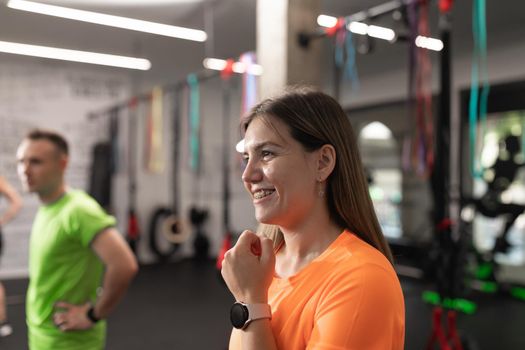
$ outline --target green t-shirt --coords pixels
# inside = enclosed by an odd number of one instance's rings
[[[104,266],[89,245],[95,236],[106,228],[114,226],[116,222],[115,218],[106,214],[96,201],[82,191],[68,191],[63,197],[51,204],[40,207],[33,224],[30,241],[29,258],[30,280],[27,296],[26,308],[30,350],[99,350],[104,348],[106,328],[105,321],[98,322],[92,329],[81,331],[61,332],[54,324],[52,318],[55,311],[54,305],[58,300],[74,304],[83,304],[89,301],[95,302],[98,289],[102,282]]]

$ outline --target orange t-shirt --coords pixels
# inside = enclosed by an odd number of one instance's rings
[[[404,333],[405,315],[403,294],[396,273],[388,260],[377,250],[348,231],[344,231],[322,254],[295,275],[288,278],[274,278],[268,293],[272,314],[271,327],[279,350],[315,349],[320,350],[402,350],[404,346]],[[230,349],[241,349],[241,341],[242,331],[234,330],[230,343]]]

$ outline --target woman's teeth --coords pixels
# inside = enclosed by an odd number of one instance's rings
[[[254,198],[256,199],[260,199],[265,197],[273,193],[276,190],[260,190],[254,193]]]

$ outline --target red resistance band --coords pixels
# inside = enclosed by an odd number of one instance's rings
[[[331,37],[335,35],[339,30],[344,29],[345,25],[345,20],[342,16],[341,18],[338,18],[336,25],[335,25],[324,30],[327,36]]]
[[[221,270],[224,257],[227,251],[232,248],[232,235],[229,233],[224,237],[221,248],[217,257],[216,264],[216,266],[217,270]]]
[[[439,9],[442,14],[450,12],[451,9],[453,4],[453,0],[440,0],[439,3]]]
[[[430,176],[433,170],[434,164],[434,136],[432,106],[431,84],[432,74],[432,66],[428,51],[421,48],[417,49],[417,64],[415,81],[416,87],[415,97],[416,109],[416,118],[417,126],[412,157],[418,173],[421,177],[426,178]],[[428,11],[428,3],[424,0],[420,5],[420,13],[417,25],[418,35],[429,36]]]
[[[153,146],[153,132],[154,134],[153,127],[153,114],[152,110],[153,104],[153,93],[150,93],[148,99],[150,104],[149,109],[147,116],[146,123],[146,127],[145,150],[145,156],[146,154],[144,165],[146,169],[149,169],[148,166],[150,162],[152,148]]]
[[[233,74],[233,68],[234,60],[232,59],[227,59],[226,61],[226,65],[221,71],[221,78],[224,80],[226,80],[230,78]]]
[[[453,221],[449,218],[444,218],[437,226],[437,230],[440,231],[444,231],[448,229],[453,225]]]
[[[140,234],[139,229],[137,217],[134,211],[130,209],[128,220],[128,238],[131,240],[136,240],[138,239]]]

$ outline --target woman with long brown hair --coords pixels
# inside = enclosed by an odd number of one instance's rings
[[[257,105],[243,121],[245,169],[241,178],[252,198],[256,218],[261,224],[258,234],[248,231],[243,232],[234,248],[226,253],[221,272],[236,301],[231,310],[231,318],[234,328],[230,341],[230,349],[279,349],[283,350],[306,349],[404,349],[404,303],[401,288],[393,267],[392,255],[381,231],[369,194],[355,136],[347,116],[337,102],[326,94],[306,88],[295,88],[275,98],[268,99]]]

